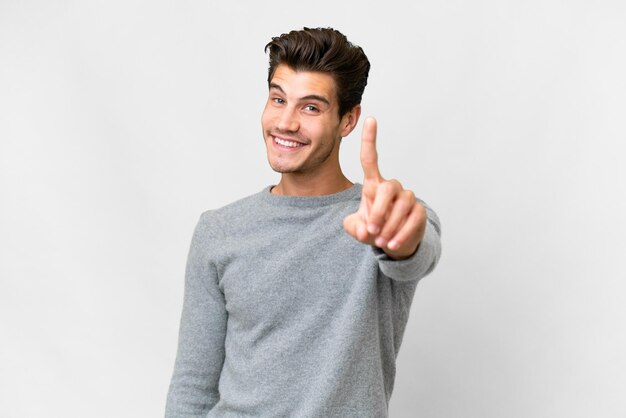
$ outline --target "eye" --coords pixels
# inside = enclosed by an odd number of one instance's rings
[[[272,98],[272,101],[278,104],[283,104],[285,103],[284,99],[277,97],[276,98]]]
[[[312,105],[307,105],[303,108],[307,111],[312,112],[318,112],[319,110],[316,106]]]

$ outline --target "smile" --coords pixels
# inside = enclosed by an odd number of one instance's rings
[[[294,141],[287,140],[275,137],[273,137],[275,143],[284,147],[291,148],[296,148],[304,146],[306,144],[304,144]]]

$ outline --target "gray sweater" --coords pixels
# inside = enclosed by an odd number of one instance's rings
[[[183,310],[180,325],[178,351],[167,400],[165,417],[374,417],[386,417],[395,376],[395,363],[418,280],[433,270],[441,253],[439,220],[427,206],[429,220],[424,237],[416,253],[408,260],[392,261],[379,249],[360,243],[343,231],[342,219],[357,210],[361,195],[361,185],[356,185],[334,195],[306,197],[272,195],[269,188],[219,209],[202,214],[193,236],[187,264]]]

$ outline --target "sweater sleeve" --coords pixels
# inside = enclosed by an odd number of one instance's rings
[[[409,258],[402,260],[394,260],[387,256],[380,248],[372,247],[375,255],[379,262],[379,266],[382,273],[386,276],[394,280],[403,281],[417,281],[432,272],[436,266],[441,256],[441,228],[439,219],[435,212],[427,205],[423,201],[417,200],[425,207],[427,214],[427,223],[423,239],[420,243],[416,252]]]
[[[195,229],[187,261],[183,307],[179,331],[177,355],[168,394],[165,414],[165,418],[192,417],[204,417],[219,400],[218,384],[224,360],[224,341],[226,333],[227,316],[224,295],[218,285],[218,279],[215,264],[211,262],[211,248],[217,240],[212,230],[208,211],[200,219]]]

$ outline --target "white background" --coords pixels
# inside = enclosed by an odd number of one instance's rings
[[[397,178],[437,210],[443,223],[443,257],[437,270],[419,284],[401,352],[390,417],[626,417],[625,223],[626,7],[623,1],[584,1],[558,0],[237,2],[147,1],[0,1],[0,417],[161,417],[173,365],[182,299],[184,266],[192,231],[200,213],[255,192],[278,179],[266,162],[259,121],[266,94],[267,57],[262,49],[272,36],[303,26],[333,26],[366,51],[373,65],[363,102],[364,114],[378,117],[380,166],[384,176]],[[363,181],[358,158],[360,125],[344,142],[341,162],[352,181]]]

